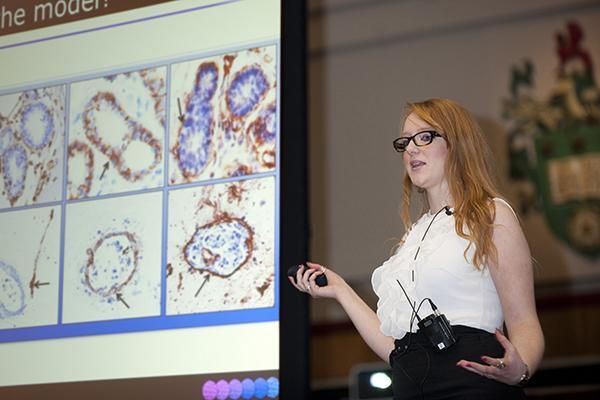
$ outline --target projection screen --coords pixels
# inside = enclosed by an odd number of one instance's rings
[[[25,393],[23,388],[127,380],[159,382],[170,377],[193,377],[196,398],[279,398],[279,371],[280,92],[281,61],[280,2],[272,0],[140,1],[94,0],[8,1],[0,6],[0,360],[0,398]]]

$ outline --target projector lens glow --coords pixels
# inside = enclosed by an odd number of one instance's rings
[[[378,372],[371,375],[369,380],[371,385],[372,386],[379,389],[385,389],[389,388],[392,382],[390,377],[385,373],[381,372]]]

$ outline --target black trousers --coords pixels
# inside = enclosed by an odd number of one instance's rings
[[[505,400],[520,399],[525,399],[523,389],[486,378],[456,366],[457,362],[462,359],[483,363],[480,357],[484,355],[500,358],[504,355],[504,350],[493,334],[479,329],[458,325],[453,327],[454,332],[458,339],[454,345],[441,352],[434,351],[433,346],[424,335],[420,332],[405,335],[401,340],[395,340],[396,348],[390,355],[390,364],[392,368],[394,400],[422,399],[454,399],[501,399]]]

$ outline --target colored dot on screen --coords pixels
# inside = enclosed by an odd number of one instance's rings
[[[202,392],[203,398],[205,400],[213,400],[216,398],[217,392],[217,388],[215,383],[211,380],[205,382],[202,388]]]
[[[257,378],[255,381],[255,397],[259,399],[260,399],[264,398],[267,394],[268,389],[268,385],[265,379],[263,378]]]
[[[220,400],[224,400],[228,398],[229,394],[229,384],[224,380],[219,380],[216,385],[217,387],[217,399]]]
[[[249,399],[253,397],[254,396],[255,386],[254,381],[248,378],[247,378],[242,381],[242,395],[243,399]]]
[[[272,398],[276,398],[279,394],[279,382],[278,378],[274,377],[271,377],[267,379],[268,389],[267,393],[267,397]]]
[[[229,398],[233,400],[235,400],[239,399],[242,394],[242,383],[237,379],[232,379],[229,383]]]

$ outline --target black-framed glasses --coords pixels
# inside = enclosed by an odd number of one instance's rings
[[[435,137],[444,137],[437,132],[433,130],[424,130],[426,131],[421,131],[411,136],[407,137],[399,137],[393,141],[393,145],[394,149],[398,152],[404,152],[411,141],[413,141],[416,146],[425,146],[431,144]]]

